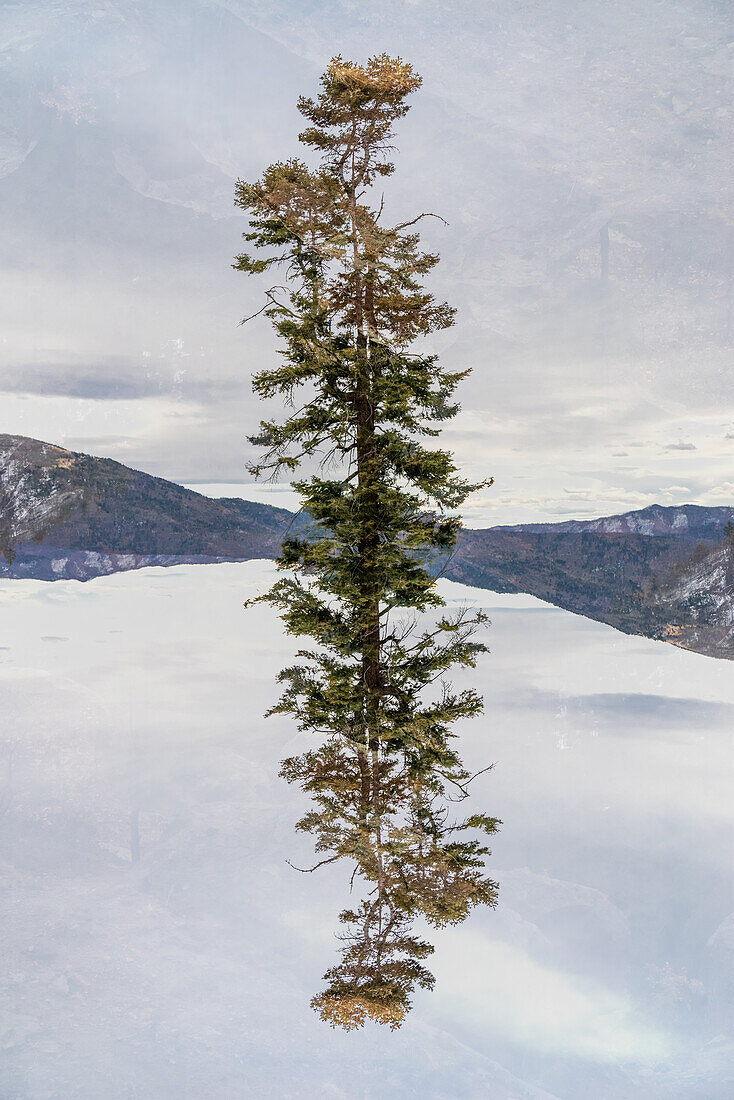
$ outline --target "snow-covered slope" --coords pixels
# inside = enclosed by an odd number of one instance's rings
[[[64,485],[54,474],[60,470],[67,470],[74,465],[77,456],[61,447],[16,436],[0,435],[0,551],[6,546],[11,548],[20,543],[41,539],[49,529],[62,522],[69,514],[82,505],[84,495],[81,485]]]
[[[734,897],[731,869],[734,689],[729,665],[594,624],[524,596],[500,596],[445,583],[450,600],[477,599],[491,610],[490,654],[470,677],[485,690],[486,713],[460,730],[468,766],[497,765],[477,781],[472,803],[504,819],[490,865],[501,886],[500,906],[436,935],[436,992],[420,994],[402,1032],[334,1033],[307,1006],[335,952],[336,914],[349,898],[346,876],[336,867],[301,876],[284,863],[308,858],[309,842],[292,831],[303,802],[277,778],[277,762],[303,743],[284,719],[259,717],[276,695],[274,676],[294,648],[268,609],[240,607],[273,576],[270,562],[125,572],[87,584],[0,581],[0,691],[3,703],[2,874],[3,1009],[0,1095],[27,1100],[318,1098],[529,1100],[728,1100],[734,1090],[734,960],[731,931]],[[137,829],[141,859],[130,861]]]
[[[673,628],[670,639],[689,648],[716,656],[730,657],[734,649],[734,545],[722,545],[699,557],[694,554],[691,561],[672,571],[673,578],[658,596],[661,601],[676,604],[685,611],[689,624],[679,628]]]

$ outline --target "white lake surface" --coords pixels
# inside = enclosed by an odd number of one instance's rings
[[[348,902],[347,871],[336,866],[302,876],[286,865],[310,859],[310,841],[292,831],[305,799],[277,777],[279,760],[308,744],[286,719],[260,717],[278,694],[275,676],[295,647],[269,608],[240,606],[273,576],[271,562],[129,572],[84,583],[17,581],[0,583],[0,672],[3,836],[2,863],[3,1018],[0,1027],[0,1096],[9,1100],[229,1100],[233,1098],[481,1098],[485,1100],[730,1100],[734,1086],[734,666],[584,620],[528,597],[502,596],[445,582],[441,588],[450,601],[474,600],[490,611],[490,652],[463,678],[484,690],[485,714],[459,730],[467,767],[496,766],[473,784],[472,806],[504,819],[488,868],[501,887],[498,910],[476,911],[462,926],[434,933],[436,991],[418,993],[404,1029],[335,1033],[319,1021],[307,1003],[336,957],[337,914]],[[130,820],[139,811],[140,862],[131,863]]]

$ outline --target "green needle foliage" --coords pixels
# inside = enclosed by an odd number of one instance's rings
[[[262,421],[254,441],[263,452],[250,469],[257,476],[277,477],[311,461],[320,473],[294,483],[311,526],[284,539],[278,565],[285,573],[262,598],[277,608],[288,632],[313,641],[279,677],[284,693],[272,712],[292,714],[301,730],[319,736],[319,746],[282,764],[282,775],[312,795],[313,807],[298,824],[324,856],[315,866],[346,859],[369,892],[358,911],[345,911],[342,961],[325,975],[328,988],[311,1002],[326,1021],[349,1029],[369,1018],[400,1027],[416,984],[430,989],[434,980],[419,961],[434,949],[410,934],[411,921],[419,915],[435,926],[460,922],[476,904],[495,905],[497,888],[483,873],[487,849],[476,839],[477,831],[492,834],[500,823],[484,814],[451,821],[448,803],[466,798],[470,778],[457,753],[453,723],[480,713],[482,700],[473,689],[455,691],[443,677],[453,666],[473,666],[486,647],[473,639],[486,616],[466,610],[446,615],[434,579],[436,561],[451,552],[461,523],[455,511],[476,486],[461,478],[449,452],[429,445],[440,423],[457,414],[454,391],[467,372],[446,372],[434,357],[413,350],[414,340],[452,325],[455,311],[423,289],[423,280],[439,258],[421,250],[415,226],[426,213],[398,225],[384,225],[382,204],[372,202],[373,184],[391,174],[392,125],[409,110],[405,100],[421,83],[409,64],[382,54],[363,67],[336,56],[327,68],[318,99],[301,98],[297,106],[308,123],[299,140],[321,156],[318,170],[295,158],[271,165],[256,183],[238,182],[235,202],[249,214],[251,251],[237,257],[235,268],[251,275],[283,267],[286,285],[267,289],[265,311],[281,340],[281,363],[254,375],[254,391],[264,399],[281,398],[289,413],[283,421]]]

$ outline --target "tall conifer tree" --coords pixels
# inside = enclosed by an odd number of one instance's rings
[[[260,252],[237,256],[235,268],[252,275],[282,264],[287,286],[268,289],[265,309],[282,341],[282,362],[254,375],[254,390],[261,398],[283,398],[290,413],[281,421],[264,421],[251,441],[262,448],[262,457],[249,468],[257,476],[274,477],[317,459],[318,474],[294,482],[309,524],[284,540],[278,564],[285,573],[262,598],[277,607],[290,634],[312,638],[313,645],[278,676],[285,689],[273,712],[293,714],[300,728],[320,737],[315,749],[283,762],[282,775],[312,794],[314,807],[296,826],[313,835],[320,865],[345,859],[369,892],[359,908],[342,913],[342,961],[326,974],[327,988],[311,1002],[326,1021],[349,1029],[369,1018],[399,1027],[416,984],[430,988],[434,979],[420,962],[433,948],[410,933],[411,920],[419,914],[436,926],[463,920],[473,905],[496,903],[496,885],[483,874],[486,849],[473,831],[495,832],[499,822],[483,813],[451,821],[448,803],[465,799],[470,778],[456,751],[452,724],[481,711],[481,699],[473,689],[456,691],[442,677],[453,665],[473,666],[484,647],[473,635],[486,616],[466,609],[446,615],[435,582],[435,561],[452,550],[461,522],[455,512],[475,486],[460,477],[449,452],[427,445],[441,422],[455,415],[454,390],[466,373],[443,370],[435,356],[414,350],[414,340],[453,324],[454,310],[424,289],[423,280],[439,258],[421,250],[415,227],[425,213],[400,224],[385,225],[382,205],[371,202],[374,183],[394,172],[390,157],[394,123],[408,111],[407,98],[422,83],[409,64],[382,54],[363,66],[335,57],[326,71],[318,99],[300,98],[297,107],[308,123],[299,140],[321,156],[317,169],[296,158],[274,163],[255,184],[238,181],[235,202],[250,215],[246,241]]]

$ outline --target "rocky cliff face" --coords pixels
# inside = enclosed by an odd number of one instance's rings
[[[59,447],[20,437],[0,435],[0,551],[10,556],[14,547],[30,542],[42,541],[44,535],[84,505],[84,491],[81,483],[74,484],[73,474],[69,474],[80,457]]]
[[[678,607],[684,621],[679,625],[671,627],[669,640],[687,648],[719,657],[734,658],[734,545],[730,543],[715,548],[706,554],[696,553],[687,561],[673,567],[665,584],[654,596],[661,607]]]

